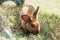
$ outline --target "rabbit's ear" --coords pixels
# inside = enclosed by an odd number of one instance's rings
[[[35,16],[35,19],[37,14],[37,13],[39,9],[39,6],[38,6],[35,11],[33,15]]]
[[[28,22],[31,21],[30,17],[27,15],[21,15],[21,17],[24,21]]]

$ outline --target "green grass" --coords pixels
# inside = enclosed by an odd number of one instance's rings
[[[7,20],[6,25],[7,23],[6,27],[8,27],[8,31],[10,29],[12,30],[10,30],[14,37],[18,40],[60,40],[60,27],[59,29],[60,25],[59,27],[60,23],[60,17],[59,16],[54,14],[50,15],[49,13],[43,13],[43,11],[38,13],[40,14],[37,16],[39,16],[39,20],[41,28],[41,29],[40,33],[36,35],[30,34],[25,34],[20,28],[20,20],[19,15],[20,15],[19,11],[20,11],[19,7],[15,8],[14,10],[12,9],[13,12],[9,14],[11,15],[5,15],[7,16]],[[9,38],[6,37],[6,34],[2,33],[1,32],[2,36],[0,36],[0,38],[3,37],[7,38],[8,40]],[[9,9],[8,12],[10,12]],[[0,22],[1,24],[1,20]],[[11,10],[11,9],[10,8],[10,10]],[[3,34],[4,34],[4,35],[3,36]]]

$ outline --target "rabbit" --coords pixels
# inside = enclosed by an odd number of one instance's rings
[[[29,5],[28,5],[22,8],[20,17],[21,21],[21,25],[23,29],[26,33],[29,32],[35,34],[39,33],[40,31],[40,27],[39,20],[38,22],[36,15],[37,17],[37,11],[38,13],[39,5],[36,9],[36,11],[33,6]]]

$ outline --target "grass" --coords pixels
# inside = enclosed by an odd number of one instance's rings
[[[20,15],[20,9],[19,9],[21,7],[13,8],[8,10],[9,15],[6,15],[7,16],[7,22],[4,23],[7,24],[6,27],[12,33],[13,37],[15,37],[17,40],[60,40],[60,17],[58,15],[52,14],[52,15],[48,14],[48,13],[39,12],[39,15],[38,16],[39,16],[39,21],[41,26],[41,30],[40,33],[36,35],[33,35],[33,34],[26,34],[20,29],[20,18],[19,18],[19,15]],[[2,40],[3,37],[6,38],[6,40],[12,40],[6,37],[6,34],[4,34],[3,32],[0,32],[2,35],[0,36],[0,38]],[[1,21],[1,19],[0,19],[0,26],[2,21]],[[6,12],[7,12],[7,9]],[[3,9],[4,10],[4,9]],[[11,12],[12,11],[12,12]],[[5,15],[5,14],[4,15]],[[5,21],[5,20],[4,20]],[[5,28],[5,27],[4,28]],[[10,30],[9,29],[10,29]]]

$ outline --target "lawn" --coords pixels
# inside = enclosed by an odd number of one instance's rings
[[[0,32],[1,30],[0,35],[0,40],[16,40],[14,39],[19,40],[60,40],[60,16],[56,15],[53,13],[49,14],[49,12],[44,12],[43,10],[39,10],[38,15],[38,20],[40,24],[41,28],[41,29],[40,33],[36,35],[30,34],[26,34],[22,31],[24,30],[21,30],[20,25],[20,11],[21,7],[20,6],[15,8],[10,8],[8,7],[6,8],[2,6],[0,6],[0,14],[4,15],[2,16],[7,16],[2,18],[0,15]],[[9,37],[3,30],[3,29],[7,29],[12,35],[12,37]]]

